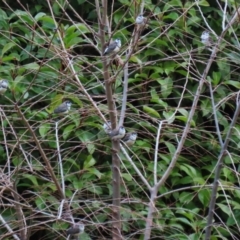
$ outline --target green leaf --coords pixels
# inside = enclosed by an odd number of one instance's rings
[[[163,9],[163,12],[165,12],[170,8],[174,8],[172,7],[177,6],[181,8],[183,7],[182,2],[179,0],[171,0],[173,1],[168,1],[165,5]]]
[[[132,105],[131,103],[127,102],[127,105],[135,114],[139,115],[139,109]]]
[[[99,185],[91,184],[91,186],[89,186],[88,190],[93,193],[99,195],[103,194],[103,190],[102,189]]]
[[[73,37],[68,40],[70,41],[66,41],[66,45],[65,43],[66,48],[70,48],[80,43],[84,42],[84,39],[79,37]]]
[[[64,127],[63,135],[63,139],[65,140],[69,137],[70,133],[74,130],[72,129],[75,129],[75,125],[73,124],[68,125],[65,129]]]
[[[168,106],[168,104],[160,99],[158,94],[155,89],[156,88],[152,88],[151,91],[151,98],[152,96],[151,101],[152,102],[158,103],[161,107],[162,105],[166,110]]]
[[[218,85],[221,79],[221,73],[219,72],[214,72],[213,70],[212,82],[214,85]]]
[[[46,16],[46,14],[42,12],[38,12],[34,18],[38,21],[40,19],[44,16]]]
[[[1,53],[1,57],[3,57],[5,53],[13,47],[17,45],[13,42],[10,42],[5,45],[4,46]]]
[[[203,116],[205,116],[212,113],[212,108],[211,101],[208,99],[203,99],[201,102],[201,109],[203,113]]]
[[[172,19],[170,20],[175,20],[179,18],[179,14],[175,12],[171,12],[171,13],[164,16],[163,19],[163,20]]]
[[[133,55],[131,56],[129,61],[131,62],[138,63],[140,65],[142,65],[142,63],[141,59],[136,56],[137,55]]]
[[[34,186],[38,186],[39,185],[37,179],[34,175],[26,174],[22,174],[22,177],[29,179],[33,184]]]
[[[69,34],[74,32],[75,31],[76,31],[81,34],[82,33],[87,33],[91,32],[89,30],[85,25],[86,24],[79,23],[77,24],[75,24],[69,27],[66,31],[66,35],[70,35]]]
[[[207,189],[201,189],[198,193],[198,197],[199,199],[205,207],[207,207],[209,203],[211,197],[210,195],[210,191]]]
[[[168,124],[171,124],[175,119],[175,115],[173,111],[167,111],[169,112],[163,111],[163,115],[168,122]]]
[[[189,114],[188,111],[187,112],[184,108],[180,108],[179,107],[178,112],[180,112],[183,116],[188,117]]]
[[[48,131],[51,129],[51,125],[49,123],[46,123],[42,124],[39,128],[39,132],[42,138],[46,138],[44,137],[46,136]]]
[[[42,197],[42,196],[38,198],[36,198],[35,203],[37,207],[39,210],[46,209],[46,206],[45,201]]]
[[[165,98],[166,98],[172,93],[173,83],[172,78],[166,78],[163,80],[159,80],[158,78],[157,82],[161,85],[161,95]]]
[[[13,60],[18,61],[20,61],[20,55],[19,55],[15,52],[10,53],[8,56],[3,56],[2,59],[3,64],[4,63],[9,62]]]
[[[69,113],[69,117],[74,123],[76,128],[79,127],[80,123],[80,117],[79,113],[75,112],[71,112]]]
[[[68,158],[67,157],[66,162],[68,162],[69,163],[78,169],[80,169],[80,167],[78,163],[77,164],[76,159]]]
[[[154,109],[145,105],[143,107],[143,111],[150,115],[151,116],[155,117],[160,118],[160,116],[158,112]]]
[[[12,89],[15,91],[16,88],[20,82],[24,79],[26,79],[22,76],[17,76],[14,80],[12,84]]]
[[[224,212],[229,216],[231,216],[232,212],[228,205],[226,204],[218,203],[217,206]]]
[[[231,85],[237,88],[238,89],[240,89],[240,82],[238,81],[228,80],[230,81],[225,81],[224,84],[229,85]]]
[[[201,6],[209,7],[210,6],[208,2],[209,1],[203,0],[201,0],[197,3]]]
[[[190,199],[191,201],[191,194],[188,192],[181,192],[180,197],[179,195],[179,199],[180,203],[184,203],[189,202]]]
[[[122,18],[123,14],[123,12],[119,10],[120,11],[116,11],[113,16],[114,17],[114,21],[117,25],[119,23]]]
[[[29,25],[33,26],[31,25],[34,25],[34,22],[32,17],[31,14],[26,11],[18,10],[16,10],[10,17],[10,19],[15,18],[13,17],[17,16],[20,22],[20,23],[24,25],[25,24],[24,21],[26,21]]]
[[[94,134],[89,131],[78,131],[76,134],[80,140],[81,140],[83,144],[85,144],[90,154],[93,154],[95,150],[95,146],[92,142],[94,141],[96,137],[95,134]]]
[[[126,180],[128,181],[132,181],[132,175],[127,173],[122,173],[122,177]]]
[[[94,175],[95,175],[100,179],[101,179],[103,175],[98,169],[94,168],[90,168],[89,170],[88,168],[88,172]]]
[[[172,156],[173,156],[176,151],[176,150],[175,146],[171,143],[169,142],[165,142],[166,146],[167,146],[169,151]]]
[[[96,161],[91,155],[89,156],[88,157],[84,162],[83,170],[84,168],[85,170],[95,165],[96,163]]]
[[[175,70],[177,67],[178,66],[175,62],[171,61],[165,61],[163,64],[164,72],[168,75],[170,74],[168,73],[175,72]],[[171,78],[167,78],[168,82],[170,79]]]
[[[61,104],[64,98],[64,95],[60,94],[57,95],[52,99],[49,109],[46,109],[48,113],[53,113],[54,109]]]
[[[50,17],[46,15],[43,16],[38,18],[40,19],[37,20],[41,21],[43,28],[45,28],[52,29],[56,27],[55,24],[54,20]]]
[[[185,172],[186,172],[187,175],[193,178],[197,176],[197,172],[196,169],[189,165],[185,164],[181,164],[180,167],[181,170]]]
[[[31,70],[39,70],[39,66],[40,67],[37,63],[33,62],[34,63],[30,63],[22,66],[24,69]]]

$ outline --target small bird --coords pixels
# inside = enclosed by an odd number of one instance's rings
[[[78,235],[84,232],[85,227],[84,224],[81,223],[79,224],[80,223],[76,224],[72,227],[68,229],[66,233],[67,233],[67,236],[72,235]]]
[[[68,113],[71,107],[72,102],[71,104],[71,102],[67,100],[68,101],[66,101],[61,104],[55,109],[54,108],[54,113],[61,115],[66,114]]]
[[[103,124],[103,128],[106,134],[109,134],[112,130],[111,126],[111,122],[110,121],[106,121],[108,122]]]
[[[136,21],[135,19],[136,24],[141,25],[143,25],[144,24],[146,19],[142,16],[144,15],[142,15],[141,14],[137,16]]]
[[[135,132],[130,132],[126,134],[122,140],[127,146],[132,146],[135,142],[137,138],[137,133]]]
[[[123,138],[126,132],[124,127],[122,126],[119,127],[119,128],[112,130],[109,134],[110,138],[114,140],[120,139]]]
[[[120,39],[116,39],[116,40],[108,45],[108,48],[107,46],[103,54],[104,55],[106,55],[112,53],[116,53],[120,50],[121,46],[121,41]]]
[[[8,80],[3,79],[1,80],[0,81],[0,94],[1,94],[5,93],[7,89],[9,84],[8,81]]]
[[[210,32],[208,31],[203,31],[202,35],[201,36],[201,42],[207,47],[212,46],[213,45],[213,41],[210,35]]]

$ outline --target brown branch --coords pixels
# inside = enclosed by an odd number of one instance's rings
[[[16,203],[15,205],[15,209],[17,214],[19,230],[20,234],[20,239],[27,239],[27,229],[26,220],[22,209],[20,205],[18,204],[20,201],[18,193],[17,192],[16,183],[15,181],[13,188],[11,192]]]
[[[120,179],[120,161],[118,157],[118,153],[120,150],[120,145],[119,141],[112,141],[112,149],[113,147],[112,156],[112,178],[113,198],[112,217],[113,221],[112,226],[113,235],[112,239],[117,240],[121,239],[121,227],[120,204],[120,188],[121,184]],[[110,75],[107,62],[107,57],[102,57],[103,63],[103,73],[106,90],[107,101],[109,113],[112,129],[115,129],[117,126],[117,112],[115,107],[115,103],[113,98],[112,85],[109,81],[110,79]],[[102,20],[99,27],[100,31],[100,38],[102,46],[102,52],[104,51],[105,39],[104,28],[107,24],[107,17],[108,1],[106,0],[102,0],[103,10],[103,14],[101,18],[100,8],[96,9],[97,10],[98,18]],[[98,0],[95,0],[97,7],[99,4]]]

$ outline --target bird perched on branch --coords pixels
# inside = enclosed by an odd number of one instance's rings
[[[66,101],[61,104],[55,109],[54,108],[54,113],[61,115],[67,114],[69,111],[71,107],[71,105],[72,103],[68,100]]]
[[[123,138],[126,132],[124,127],[122,126],[120,126],[120,127],[111,131],[110,131],[109,135],[111,139],[115,140]]]
[[[146,20],[143,16],[143,14],[142,16],[141,14],[137,16],[136,21],[135,19],[136,24],[141,25],[145,24]]]
[[[84,224],[80,223],[79,223],[77,224],[76,224],[72,227],[67,230],[67,236],[72,235],[78,235],[84,232],[85,227]]]
[[[108,122],[103,124],[103,128],[106,134],[109,134],[112,130],[111,126],[111,122],[110,121],[106,121]]]
[[[126,134],[122,140],[127,146],[132,146],[135,142],[137,138],[137,133],[135,132],[130,132]]]
[[[116,39],[116,40],[109,44],[104,51],[103,55],[111,54],[112,53],[116,53],[120,50],[121,46],[121,41],[120,39]]]
[[[210,32],[208,31],[203,31],[201,37],[201,42],[207,47],[209,47],[213,45],[214,43],[210,35]]]
[[[0,94],[1,94],[5,93],[9,85],[8,80],[3,79],[1,80],[0,81]]]

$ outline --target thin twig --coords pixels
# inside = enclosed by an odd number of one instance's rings
[[[229,210],[232,218],[233,218],[238,229],[238,232],[240,232],[240,227],[238,223],[238,219],[237,221],[236,216],[234,212],[232,211],[231,204],[230,205],[228,194],[227,195],[223,186],[219,180],[219,185],[221,189],[222,190],[225,197],[226,202]]]
[[[222,26],[222,30],[226,29],[225,28],[225,23],[227,14],[227,10],[228,2],[229,1],[225,0],[224,10],[223,13]]]
[[[3,110],[0,106],[0,114],[2,127],[2,131],[4,140],[4,144],[6,152],[7,158],[8,174],[9,177],[11,174],[11,165],[9,153],[8,148],[6,135],[5,131],[3,118],[1,112],[3,112]]]
[[[222,168],[222,164],[224,159],[226,155],[226,153],[230,139],[233,130],[237,120],[239,116],[240,110],[240,101],[239,101],[236,108],[231,124],[230,124],[228,132],[222,148],[218,158],[218,161],[216,169],[215,174],[212,192],[211,196],[211,200],[209,206],[208,218],[205,237],[206,240],[210,240],[211,234],[212,223],[213,217],[213,212],[215,207],[217,190],[218,189],[220,173]]]
[[[219,142],[222,148],[223,145],[223,142],[219,126],[219,123],[216,110],[214,99],[214,97],[211,81],[209,81],[208,84],[209,84],[209,88],[211,100],[213,114],[215,123],[216,131],[218,136]]]
[[[199,5],[199,1],[197,0],[195,0],[195,2],[198,8],[202,18],[207,27],[211,32],[214,36],[215,35],[216,38],[218,38],[218,36],[215,32],[210,26],[207,21],[202,11],[200,6]]]
[[[20,235],[21,239],[26,239],[27,235],[27,230],[28,230],[25,216],[23,212],[22,207],[20,204],[18,204],[20,202],[19,195],[17,191],[16,182],[13,184],[13,188],[11,192],[11,193],[14,199],[17,204],[16,205],[15,203],[15,208],[17,215],[18,222]]]
[[[58,210],[58,214],[57,219],[61,219],[62,214],[64,205],[65,199],[62,199],[62,200],[59,206]]]
[[[157,183],[157,169],[158,157],[159,143],[160,135],[162,127],[163,121],[160,121],[159,124],[158,130],[156,138],[155,150],[154,157],[154,172],[153,170],[154,174],[153,172],[154,178],[154,185],[158,184]]]
[[[127,61],[124,67],[124,76],[123,89],[122,106],[120,115],[119,126],[123,126],[125,116],[126,112],[127,97],[128,89],[128,61]],[[126,52],[126,59],[128,58],[128,54]]]
[[[14,232],[4,219],[0,213],[0,220],[2,223],[4,227],[7,227],[5,228],[9,231],[8,232],[12,234],[13,238],[17,240],[22,240],[17,236],[18,235],[14,233]]]
[[[64,175],[62,161],[60,149],[59,143],[58,132],[58,121],[56,121],[55,124],[55,132],[56,144],[58,156],[59,167],[60,169],[60,173],[62,185],[61,188],[62,186],[62,190],[64,197],[65,195],[65,184]]]
[[[140,14],[143,15],[144,11],[144,9],[145,1],[143,0],[141,1],[140,10]]]
[[[142,174],[135,164],[127,153],[125,149],[121,144],[120,146],[121,150],[127,159],[133,167],[135,171],[136,171],[138,175],[141,179],[144,184],[145,184],[149,191],[151,191],[152,188],[146,179]]]

